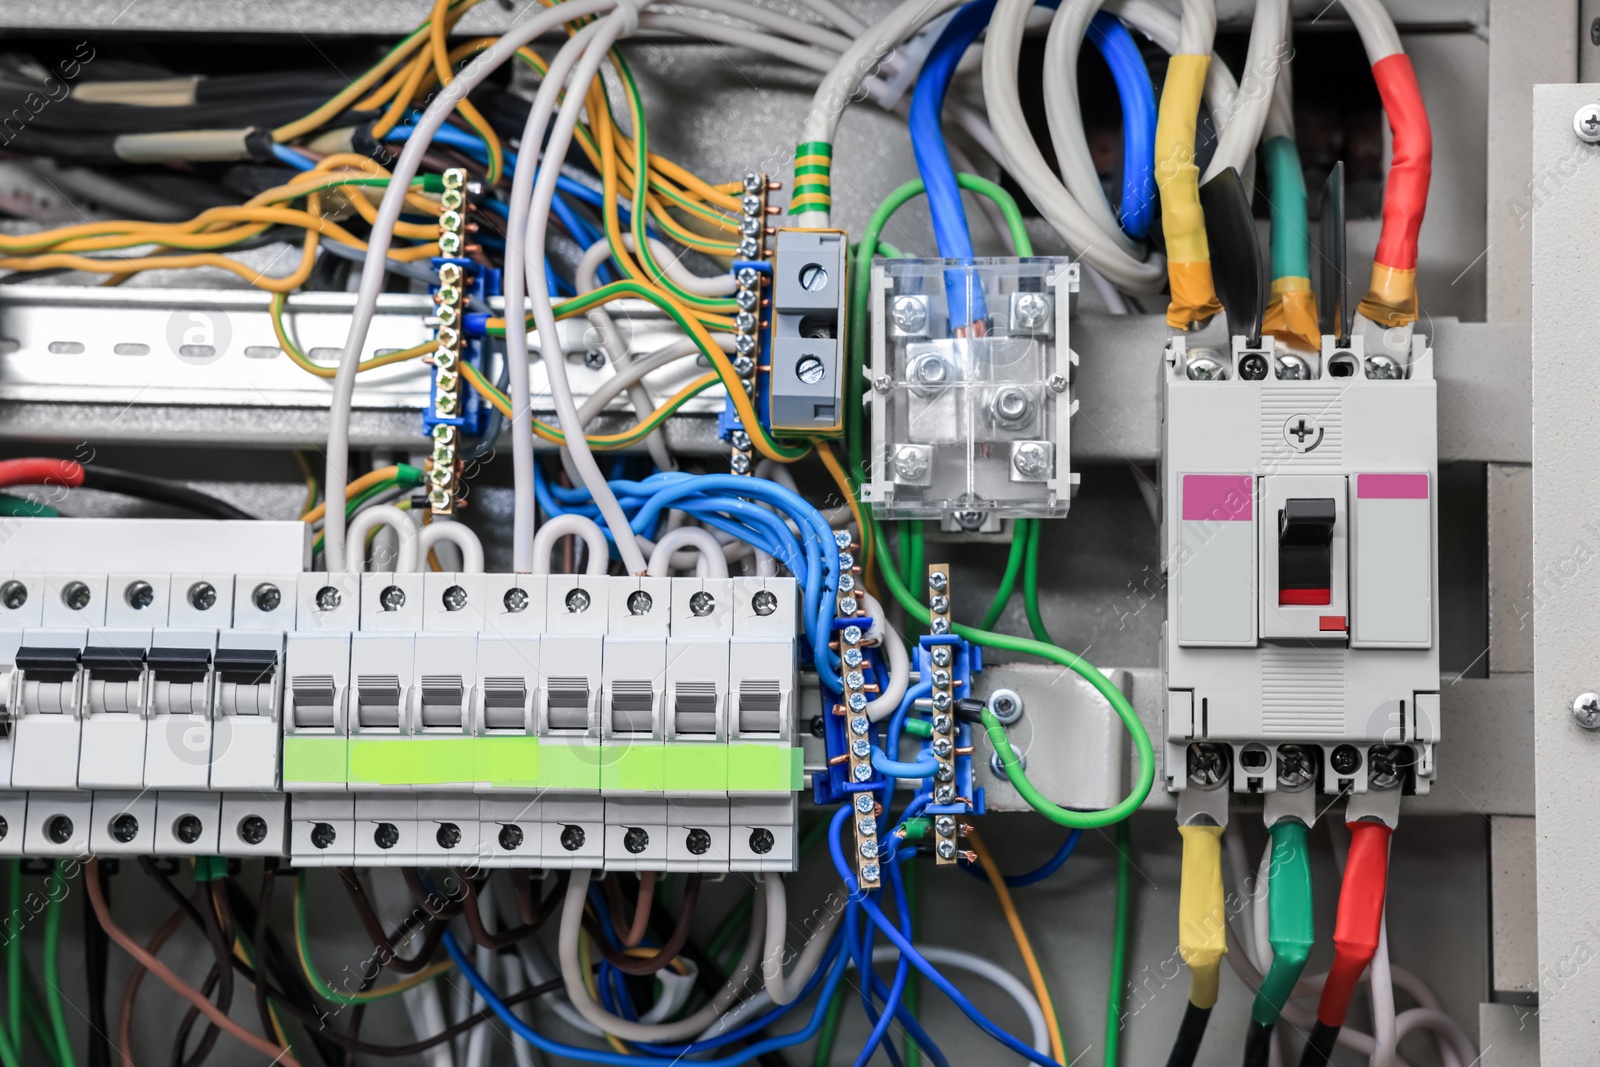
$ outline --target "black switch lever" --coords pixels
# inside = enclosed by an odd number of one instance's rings
[[[1335,501],[1328,498],[1288,499],[1278,514],[1278,535],[1279,557],[1278,580],[1280,605],[1327,605],[1331,603],[1333,530],[1336,519]]]

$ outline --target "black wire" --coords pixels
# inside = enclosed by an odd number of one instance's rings
[[[1243,1059],[1244,1067],[1264,1067],[1268,1063],[1273,1029],[1272,1025],[1263,1025],[1252,1019],[1248,1025]]]
[[[276,875],[272,870],[263,872],[262,899],[268,905],[258,911],[257,905],[231,877],[226,883],[230,909],[239,927],[252,930],[256,964],[273,983],[272,997],[300,1018],[317,1021],[306,1030],[326,1067],[344,1067],[348,1058],[344,1049],[324,1036],[328,1023],[326,1016],[317,1008],[308,984],[275,934],[266,923],[270,916],[271,888]],[[271,1016],[267,1009],[267,984],[252,977],[251,982],[257,982],[257,1002],[265,1033],[272,1033]]]
[[[1167,1067],[1191,1067],[1194,1063],[1211,1014],[1211,1008],[1201,1008],[1190,1002],[1186,1006],[1186,1011],[1167,1061]]]
[[[111,1047],[106,1003],[109,938],[99,923],[88,894],[83,893],[84,915],[85,970],[89,995],[88,1067],[111,1067]],[[109,886],[106,878],[101,877],[101,889],[109,904]],[[98,873],[103,876],[105,868],[100,868]]]
[[[1299,1062],[1301,1067],[1328,1067],[1331,1063],[1341,1026],[1330,1026],[1318,1020],[1313,1027]]]
[[[178,507],[206,517],[221,519],[254,519],[251,515],[229,503],[176,482],[94,465],[85,465],[83,469],[83,487],[110,492]]]

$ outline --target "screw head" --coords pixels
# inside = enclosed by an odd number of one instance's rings
[[[1227,778],[1229,763],[1229,754],[1226,748],[1220,745],[1203,743],[1189,746],[1187,753],[1187,773],[1191,783],[1202,788],[1212,788],[1223,782]]]
[[[855,798],[854,805],[857,811],[863,813],[873,812],[874,802],[872,796],[867,793],[858,793]]]
[[[1190,357],[1186,362],[1185,373],[1190,380],[1201,381],[1223,380],[1227,374],[1221,362],[1209,355],[1201,355],[1197,354]]]
[[[642,616],[648,614],[653,606],[653,599],[649,593],[643,590],[636,590],[627,597],[626,606],[631,616]]]
[[[315,605],[318,611],[332,611],[338,609],[342,602],[342,597],[338,589],[332,586],[322,586],[315,595]]]
[[[394,848],[399,842],[399,830],[394,824],[387,822],[380,822],[374,829],[374,842],[380,849],[387,850]]]
[[[697,617],[705,617],[711,614],[715,607],[715,597],[710,593],[702,590],[693,594],[690,598],[689,605],[692,614]]]
[[[17,610],[24,606],[28,597],[28,590],[24,583],[13,580],[0,585],[0,603],[8,610]]]
[[[591,598],[587,591],[580,589],[573,589],[566,595],[565,605],[570,614],[582,613],[590,608]]]
[[[956,525],[967,532],[977,532],[981,529],[986,518],[986,513],[982,511],[966,510],[955,512],[953,516]]]
[[[1316,774],[1316,762],[1311,751],[1304,746],[1296,745],[1283,745],[1277,749],[1277,778],[1279,789],[1289,793],[1299,791],[1314,782]]]
[[[51,841],[56,844],[64,844],[71,839],[74,829],[74,825],[70,817],[63,815],[57,815],[50,819],[46,826],[46,834]]]
[[[200,839],[203,828],[201,820],[193,814],[186,814],[177,819],[174,825],[174,834],[183,844],[193,844]]]
[[[872,835],[877,833],[877,824],[876,817],[872,815],[867,815],[858,820],[857,827],[858,832],[864,835]]]
[[[1401,746],[1374,746],[1369,753],[1369,769],[1368,782],[1370,789],[1385,790],[1396,788],[1402,781],[1409,750]]]
[[[825,734],[825,724],[822,716],[816,715],[809,718],[808,727],[812,736],[819,739],[824,738]]]
[[[1587,730],[1600,729],[1600,696],[1592,692],[1586,692],[1577,696],[1572,703],[1571,711],[1574,721],[1581,727]]]
[[[858,759],[865,759],[869,757],[871,750],[870,743],[865,737],[858,737],[851,742],[851,755]]]
[[[453,585],[444,590],[442,597],[442,603],[447,611],[454,612],[462,610],[467,606],[469,599],[467,592],[464,588],[458,585]]]
[[[524,833],[520,826],[512,824],[507,824],[502,826],[498,836],[498,842],[502,848],[508,851],[518,850],[524,842]]]
[[[759,616],[769,616],[776,611],[777,603],[777,596],[769,590],[759,590],[752,596],[752,610]]]
[[[1304,358],[1293,354],[1285,354],[1276,359],[1276,375],[1279,380],[1305,380],[1310,378],[1310,367]]]
[[[88,607],[92,598],[92,592],[86,584],[80,581],[73,581],[66,584],[61,591],[61,598],[64,605],[74,611],[81,611]]]
[[[1367,357],[1365,366],[1366,378],[1373,380],[1401,380],[1404,376],[1404,371],[1397,361],[1387,355],[1379,353]]]
[[[1041,293],[1025,293],[1017,296],[1013,304],[1015,319],[1012,327],[1021,329],[1034,330],[1044,325],[1049,311],[1049,303]]]
[[[803,383],[809,385],[815,385],[822,381],[826,372],[825,366],[821,359],[814,355],[804,355],[797,361],[795,373],[797,378]]]
[[[1003,725],[1012,725],[1022,717],[1024,706],[1022,698],[1015,691],[1008,689],[1001,689],[991,692],[988,701],[988,708]]]
[[[935,692],[931,698],[931,704],[934,710],[941,712],[947,711],[951,704],[951,698],[949,693],[945,692]]]
[[[1582,107],[1575,113],[1573,123],[1574,131],[1579,140],[1589,144],[1600,143],[1600,105],[1590,104]],[[1591,34],[1595,33],[1591,28]]]
[[[950,785],[941,785],[935,789],[935,802],[941,804],[948,804],[953,802],[955,798],[954,787]]]
[[[1028,478],[1035,478],[1043,476],[1048,473],[1049,463],[1048,451],[1045,445],[1039,442],[1025,442],[1018,446],[1013,457],[1013,464],[1019,474]]]
[[[939,815],[935,821],[935,829],[938,834],[942,836],[952,836],[955,832],[955,823],[953,817],[949,815]]]
[[[111,833],[115,840],[124,844],[130,842],[138,835],[139,829],[138,819],[132,814],[125,812],[115,817],[110,825]]]
[[[1001,389],[996,393],[992,403],[992,408],[996,421],[1007,426],[1016,426],[1026,422],[1033,414],[1033,400],[1023,388],[1013,386]]]
[[[254,588],[252,595],[252,600],[257,610],[265,613],[275,611],[282,603],[282,592],[276,585],[269,583],[263,583]]]
[[[951,662],[951,652],[949,646],[940,644],[933,647],[930,654],[931,661],[935,667],[948,667]]]
[[[926,302],[917,296],[896,296],[891,307],[891,316],[897,329],[907,333],[916,333],[921,331],[927,326],[928,314]]]
[[[769,829],[759,827],[752,830],[749,837],[749,846],[751,851],[758,855],[764,855],[770,852],[775,845],[775,837]]]
[[[460,827],[451,821],[440,824],[436,832],[436,842],[440,847],[448,850],[457,847],[462,839],[462,833]]]
[[[889,375],[879,375],[873,379],[873,386],[876,391],[881,394],[887,394],[891,390],[893,382]]]
[[[318,822],[313,827],[310,833],[310,840],[314,847],[320,850],[325,850],[331,847],[336,839],[336,830],[331,824],[324,822]]]
[[[737,274],[737,281],[738,285],[744,288],[751,288],[755,286],[759,280],[759,273],[754,267],[742,267]]]
[[[853,716],[850,721],[849,726],[851,733],[864,737],[868,732],[870,728],[870,720],[864,716]]]
[[[877,857],[878,853],[878,843],[874,840],[870,838],[861,842],[859,846],[859,852],[864,858],[871,859]]]
[[[268,826],[264,818],[257,815],[248,815],[240,822],[237,831],[239,837],[245,844],[253,846],[258,845],[265,841],[268,833]]]
[[[875,883],[879,880],[880,874],[880,869],[878,863],[868,863],[862,865],[860,870],[861,880],[865,882]]]
[[[940,840],[936,846],[937,854],[941,859],[950,860],[954,858],[956,849],[954,842],[947,840]]]
[[[380,592],[379,600],[382,611],[389,612],[399,611],[404,605],[406,600],[405,592],[397,586],[392,585],[385,588]]]
[[[933,740],[931,747],[936,757],[943,759],[948,758],[954,749],[951,740],[947,737],[938,737]]]
[[[928,583],[930,588],[936,591],[941,591],[945,589],[948,583],[948,575],[942,571],[935,571],[928,576]]]
[[[1047,380],[1048,387],[1054,392],[1060,393],[1066,391],[1068,384],[1068,380],[1065,374],[1056,373],[1051,375]]]
[[[1239,362],[1239,376],[1245,381],[1259,381],[1264,379],[1268,376],[1270,369],[1267,359],[1260,353],[1251,352],[1243,356]]]
[[[585,845],[586,835],[582,827],[575,825],[568,825],[563,828],[560,838],[560,842],[563,848],[569,852],[581,849]]]
[[[605,353],[597,349],[589,349],[584,354],[584,363],[587,368],[594,370],[600,370],[604,368],[606,364],[606,358]]]
[[[1338,746],[1330,756],[1330,763],[1334,771],[1341,775],[1347,775],[1354,774],[1362,766],[1362,756],[1359,750],[1353,746],[1348,744]]]
[[[626,850],[632,854],[642,853],[649,845],[650,838],[648,833],[643,827],[629,827],[625,833],[623,843]]]
[[[147,582],[141,580],[129,583],[125,589],[124,594],[125,600],[130,607],[137,611],[145,610],[152,605],[154,598],[153,587]]]
[[[730,457],[730,468],[735,474],[742,475],[748,473],[752,464],[748,453],[740,451],[733,453]]]
[[[864,782],[870,779],[872,771],[870,765],[864,763],[860,763],[855,766],[852,773],[856,781],[860,782]]]
[[[690,828],[686,834],[685,845],[687,851],[696,856],[703,855],[710,850],[712,840],[711,836],[704,828]]]
[[[920,446],[906,445],[897,449],[893,462],[896,475],[902,479],[909,481],[921,479],[927,472],[929,465],[927,451]]]
[[[863,632],[859,626],[852,624],[844,628],[841,633],[841,638],[847,644],[857,644],[863,639]]]
[[[948,688],[951,680],[950,672],[946,669],[942,668],[937,668],[932,671],[931,675],[932,685],[936,688]],[[937,598],[942,601],[944,598]]]
[[[506,610],[511,613],[518,613],[526,609],[529,603],[529,598],[527,592],[519,587],[513,587],[504,594],[503,603]]]

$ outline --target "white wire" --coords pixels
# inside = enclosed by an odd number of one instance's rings
[[[356,372],[386,275],[383,268],[408,191],[434,135],[463,98],[527,42],[571,20],[609,9],[616,0],[570,0],[552,9],[534,9],[457,74],[450,84],[440,88],[419,120],[396,161],[372,226],[358,294],[352,309],[349,329],[334,380],[324,484],[328,500],[343,500],[348,483],[349,429]],[[533,491],[531,422],[525,389],[520,415],[513,396],[512,440],[515,496],[526,497],[525,530],[531,532]],[[329,570],[345,570],[345,515],[337,506],[328,510],[326,549]],[[521,361],[511,360],[513,388]],[[510,319],[520,323],[520,317],[512,313]],[[521,378],[526,385],[525,366]]]
[[[464,1058],[466,1067],[488,1067],[489,1061],[491,1028],[480,1023],[469,1031],[466,1054]],[[475,966],[481,974],[492,974],[496,952],[481,945],[474,948]],[[486,1003],[481,995],[474,990],[468,999],[469,1017],[483,1009]],[[493,931],[489,914],[482,916],[487,930]]]
[[[759,988],[760,982],[757,970],[765,931],[765,896],[757,893],[751,921],[751,931],[743,956],[727,982],[707,1004],[691,1015],[671,1023],[645,1024],[627,1020],[608,1012],[591,997],[584,983],[584,974],[578,954],[578,939],[581,935],[581,921],[591,873],[588,869],[576,869],[570,874],[561,916],[558,946],[562,977],[570,1000],[584,1017],[607,1032],[627,1041],[671,1042],[683,1040],[699,1033],[738,1002],[743,991]]]
[[[406,990],[402,995],[408,1009],[406,1014],[415,1038],[419,1040],[430,1038],[444,1030],[446,1025],[442,1003],[436,983],[430,982]],[[455,1062],[449,1042],[442,1042],[422,1053],[428,1067],[454,1067]]]
[[[1369,1062],[1372,1067],[1393,1067],[1398,1041],[1394,995],[1388,948],[1386,914],[1381,918],[1377,947],[1370,965],[1369,993],[1372,1011],[1375,1048]]]
[[[858,36],[867,30],[866,24],[830,0],[799,0],[799,2],[851,36]]]
[[[963,0],[903,0],[888,15],[861,33],[841,55],[819,85],[805,119],[800,143],[823,142],[831,144],[843,110],[869,73],[895,45],[944,12],[959,5]],[[826,228],[829,224],[829,211],[813,209],[799,214],[793,222],[798,228]]]
[[[1360,36],[1370,64],[1375,64],[1389,56],[1403,52],[1403,46],[1393,21],[1381,0],[1343,0],[1343,6]]]
[[[1256,965],[1265,975],[1270,969],[1274,956],[1270,941],[1270,874],[1273,850],[1270,835],[1261,860],[1256,870],[1256,881],[1254,886],[1252,908],[1254,922],[1253,939]]]
[[[648,1010],[640,1016],[640,1022],[653,1023],[666,1021],[679,1012],[687,1002],[696,985],[699,972],[698,968],[692,961],[680,958],[679,962],[686,973],[680,974],[672,967],[663,968],[654,978],[661,985],[657,998]]]
[[[547,287],[530,283],[529,292],[552,397],[560,425],[572,428],[566,436],[566,448],[613,536],[627,574],[644,574],[648,565],[638,545],[626,515],[596,461],[583,434],[559,342],[558,328]],[[542,277],[542,255],[533,252],[543,249],[559,168],[549,165],[538,169],[526,225],[527,237],[519,264],[508,247],[507,260],[511,270],[524,269],[532,280]],[[635,0],[619,0],[616,10],[596,24],[600,28],[575,68],[571,81],[574,87],[587,87],[597,74],[609,48],[619,38],[632,32],[638,23]],[[572,90],[564,98],[544,151],[549,159],[564,159],[583,107],[585,92]],[[529,166],[533,151],[525,151],[518,157],[518,169]],[[537,144],[537,130],[522,143]],[[508,344],[509,351],[520,351],[521,345]],[[514,231],[520,219],[512,218],[509,224]]]
[[[910,658],[901,636],[887,620],[887,614],[874,596],[863,592],[861,596],[869,614],[875,620],[870,635],[876,638],[888,662],[888,680],[877,697],[868,702],[865,712],[870,721],[876,722],[886,718],[897,710],[909,686],[910,674]]]
[[[707,529],[693,526],[681,526],[666,533],[657,541],[649,559],[648,572],[649,576],[667,576],[674,563],[671,556],[681,548],[691,548],[697,551],[699,563],[705,567],[708,577],[721,579],[729,576],[727,561],[722,545]]]
[[[761,876],[766,904],[765,949],[761,963],[765,991],[774,1003],[781,1006],[792,1003],[820,964],[831,941],[833,931],[842,919],[845,908],[824,905],[824,915],[809,936],[791,971],[786,976],[784,968],[787,955],[788,913],[784,881],[781,874],[770,872]],[[842,885],[828,899],[840,901],[844,889]]]
[[[346,537],[345,552],[350,569],[357,573],[365,570],[365,548],[367,535],[381,526],[392,529],[397,535],[396,557],[393,568],[383,568],[399,572],[415,572],[419,569],[418,534],[416,526],[407,512],[388,504],[380,504],[361,510],[350,524]],[[325,537],[324,549],[326,553],[332,542]],[[337,509],[327,509],[330,516]]]
[[[523,966],[516,956],[509,954],[499,954],[500,962],[505,990],[505,995],[508,999],[527,988]],[[503,907],[506,894],[504,881],[490,880],[484,889],[488,904],[487,911],[493,914],[498,929],[506,929]],[[531,1044],[514,1029],[509,1035],[513,1051],[513,1059],[516,1067],[540,1067],[540,1062]],[[527,1021],[527,1010],[518,1014],[513,1006],[512,1011]]]
[[[1215,0],[1181,0],[1181,21],[1178,54],[1193,55],[1211,55],[1217,22]]]
[[[1289,0],[1257,0],[1249,41],[1246,68],[1227,121],[1220,126],[1218,143],[1201,180],[1206,181],[1230,166],[1243,174],[1248,160],[1258,143],[1271,108],[1280,67],[1285,66],[1283,47],[1289,19]]]
[[[503,285],[505,300],[505,341],[508,360],[514,478],[513,507],[513,569],[523,573],[531,567],[531,542],[536,510],[532,471],[531,390],[527,358],[508,358],[528,351],[528,337],[524,309],[525,277],[543,270],[543,234],[529,233],[535,213],[531,200],[537,183],[535,172],[556,175],[559,167],[538,168],[539,151],[528,149],[519,154],[508,199],[509,204]],[[609,24],[608,20],[587,24],[563,46],[552,60],[531,105],[520,142],[525,146],[539,146],[565,82]],[[544,306],[549,307],[547,290],[541,279],[526,287],[534,307],[541,358],[554,396],[558,371],[565,371],[564,356],[552,316],[538,317],[539,294],[546,294]],[[557,397],[558,419],[580,450],[587,452],[587,442],[571,411],[564,411]],[[566,149],[551,145],[549,159],[562,159]],[[592,0],[601,11],[615,0]],[[515,475],[523,469],[524,450],[526,481]],[[570,94],[582,98],[583,91]]]
[[[1083,132],[1080,103],[1077,92],[1078,59],[1085,33],[1103,0],[1080,0],[1062,4],[1055,12],[1047,38],[1043,67],[1044,99],[1048,126],[1064,184],[1098,229],[1133,254],[1139,245],[1125,234],[1103,190]]]
[[[1224,831],[1224,841],[1231,876],[1240,902],[1237,933],[1246,958],[1252,967],[1259,971],[1255,941],[1254,910],[1255,901],[1253,894],[1247,893],[1245,888],[1249,880],[1252,868],[1238,823],[1232,820]]]
[[[1463,1028],[1449,1015],[1437,1009],[1424,1007],[1409,1009],[1398,1016],[1396,1023],[1397,1041],[1415,1029],[1424,1028],[1431,1029],[1439,1040],[1440,1058],[1445,1067],[1474,1067],[1481,1062],[1480,1053]]]
[[[1017,76],[1020,48],[1033,0],[1000,0],[992,17],[983,55],[983,86],[989,119],[1003,154],[1003,162],[1039,210],[1071,248],[1119,288],[1138,294],[1155,294],[1166,285],[1165,260],[1155,253],[1143,260],[1130,251],[1131,243],[1119,230],[1117,240],[1106,234],[1053,172],[1037,146],[1022,109]]]
[[[561,514],[548,519],[539,529],[534,539],[529,574],[550,574],[550,553],[562,537],[576,535],[584,541],[588,552],[587,573],[592,576],[603,576],[608,572],[609,550],[605,534],[595,522],[585,516],[574,514]]]
[[[822,25],[804,21],[744,0],[678,0],[673,6],[680,11],[713,11],[751,23],[767,31],[764,37],[775,33],[794,40],[809,41],[834,53],[844,52],[852,42],[852,36],[833,31]]]
[[[482,573],[485,565],[484,550],[476,532],[456,521],[442,521],[436,520],[423,527],[420,536],[419,554],[421,559],[426,559],[430,551],[441,542],[447,542],[458,547],[462,553],[461,573]]]

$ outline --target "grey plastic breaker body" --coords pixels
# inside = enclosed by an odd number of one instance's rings
[[[771,324],[769,344],[768,419],[772,432],[835,435],[842,429],[843,397],[843,354],[846,314],[846,267],[849,243],[843,230],[779,230],[774,243]]]
[[[1408,376],[1393,380],[1360,375],[1248,380],[1238,370],[1251,357],[1276,365],[1272,346],[1250,352],[1237,337],[1230,355],[1190,350],[1181,336],[1169,342],[1163,380],[1163,542],[1168,614],[1165,627],[1167,786],[1175,791],[1188,787],[1187,755],[1197,741],[1227,747],[1235,791],[1272,792],[1278,787],[1279,746],[1290,744],[1308,749],[1324,792],[1367,791],[1373,746],[1398,747],[1407,786],[1426,793],[1434,775],[1434,746],[1439,737],[1437,470],[1436,398],[1431,349],[1416,337]],[[1336,353],[1327,339],[1318,367],[1357,370],[1364,365],[1358,336],[1354,350]],[[1204,376],[1190,377],[1191,361],[1205,365]]]

